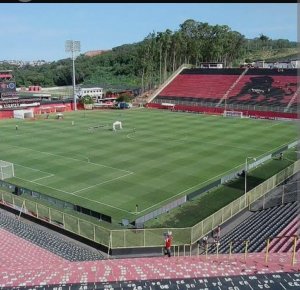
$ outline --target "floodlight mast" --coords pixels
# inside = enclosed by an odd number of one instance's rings
[[[80,41],[68,40],[67,40],[65,44],[65,51],[67,52],[71,52],[72,60],[72,76],[73,92],[74,104],[74,108],[75,112],[77,109],[76,97],[76,92],[75,73],[75,66],[76,52],[80,52]]]

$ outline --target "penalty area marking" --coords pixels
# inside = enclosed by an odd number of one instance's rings
[[[18,147],[46,154],[51,155],[67,158],[69,159],[96,165],[103,167],[106,167],[121,171],[127,172],[127,174],[108,180],[105,181],[98,184],[93,185],[74,192],[70,192],[59,189],[53,187],[47,186],[37,182],[36,181],[44,178],[48,178],[54,176],[54,174],[50,174],[49,172],[45,172],[40,170],[14,163],[15,165],[30,169],[36,171],[42,172],[47,174],[47,176],[33,180],[29,180],[18,177],[15,176],[15,178],[28,182],[41,186],[57,191],[67,194],[75,196],[79,198],[93,202],[112,208],[131,214],[131,212],[111,205],[94,200],[84,197],[80,196],[75,193],[86,190],[93,187],[113,181],[130,175],[135,173],[134,172],[115,168],[95,163],[88,161],[79,160],[79,159],[62,156],[46,152],[39,151],[24,147],[21,146],[11,145],[13,147]]]
[[[92,164],[101,167],[110,168],[116,170],[125,172],[133,174],[134,172],[117,168],[101,164],[88,161],[78,159],[61,155],[47,152],[37,150],[21,146],[13,145],[9,145],[9,146],[18,148],[22,148],[28,150],[40,153],[52,156],[60,157],[61,158],[65,158],[67,159],[76,161],[81,162]]]
[[[36,171],[47,174],[46,176],[31,180],[31,181],[35,181],[40,180],[46,178],[48,178],[54,176],[54,174],[37,169],[25,166],[15,163],[13,163],[14,165],[19,166],[25,168],[27,168],[33,171]],[[29,181],[28,179],[27,181]]]
[[[54,174],[50,174],[50,175],[43,177],[32,180],[33,182],[34,180],[34,182],[42,179],[49,178],[54,176]]]
[[[97,201],[77,195],[74,193],[67,192],[59,189],[50,187],[33,181],[31,181],[16,177],[16,178],[29,182],[48,188],[61,192],[78,197],[79,198],[93,202],[104,205],[105,206],[113,208],[126,213],[133,214],[133,212],[129,211],[110,205]],[[142,213],[148,210],[173,198],[182,194],[187,191],[205,183],[213,179],[223,175],[228,172],[229,172],[238,167],[244,165],[244,163],[242,163],[242,164],[235,167],[214,177],[199,184],[197,184],[173,196],[160,202],[145,209],[138,213]],[[44,152],[20,146],[10,145],[13,147],[17,147],[27,149],[33,151],[42,153],[54,156],[57,156],[66,158],[82,162],[87,162],[73,158],[63,156],[46,152]],[[290,142],[284,144],[272,149],[257,157],[258,158],[274,150],[290,143]],[[91,163],[96,165],[101,166],[112,168],[112,167],[107,166],[95,163]],[[125,171],[129,173],[131,173],[126,175],[126,176],[135,172],[131,172],[129,171],[118,169],[117,170]],[[298,140],[297,138],[296,141]],[[39,171],[41,170],[36,170]]]
[[[70,193],[73,194],[84,191],[91,188],[95,187],[99,185],[105,184],[119,179],[130,175],[134,173],[129,173],[124,175],[108,180],[104,181],[100,183],[95,184],[91,186],[84,188]]]
[[[48,186],[41,184],[37,182],[24,179],[19,177],[15,177],[15,178],[28,182],[33,183],[37,185],[51,189],[57,191],[70,195],[75,196],[84,200],[88,200],[88,201],[100,204],[108,207],[113,208],[117,210],[131,214],[132,214],[132,212],[116,207],[108,204],[91,199],[84,197],[83,197],[72,192],[68,192],[63,190]]]

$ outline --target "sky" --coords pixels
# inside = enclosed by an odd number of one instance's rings
[[[122,45],[141,41],[151,32],[165,31],[166,29],[177,30],[185,20],[190,19],[201,22],[206,22],[211,25],[228,25],[231,29],[239,32],[247,38],[253,38],[263,34],[273,39],[287,39],[291,41],[297,41],[297,3],[212,3],[117,3],[63,3],[32,3],[0,3],[0,19],[1,31],[0,60],[39,60],[54,61],[69,57],[69,54],[65,52],[65,40],[72,40],[81,41],[81,53],[93,50],[105,50]]]

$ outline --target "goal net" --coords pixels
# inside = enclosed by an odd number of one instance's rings
[[[243,118],[243,112],[237,111],[229,111],[225,110],[223,114],[224,117],[232,117]]]
[[[13,163],[8,162],[1,160],[0,161],[0,180],[3,180],[9,178],[14,177],[14,167]]]
[[[14,118],[18,119],[33,118],[34,116],[33,110],[31,109],[32,110],[27,109],[29,110],[14,110]]]
[[[119,129],[122,129],[122,122],[121,121],[117,121],[113,123],[113,131],[116,131],[116,128],[119,127]]]

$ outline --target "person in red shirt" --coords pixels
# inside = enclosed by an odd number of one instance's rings
[[[165,255],[168,255],[168,257],[171,257],[171,252],[172,240],[173,236],[172,238],[172,232],[168,232],[167,236],[166,234],[165,243]]]

